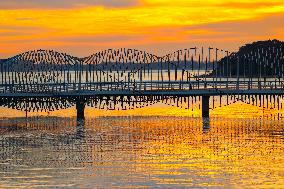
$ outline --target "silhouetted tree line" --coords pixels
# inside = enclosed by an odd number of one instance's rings
[[[238,75],[244,77],[278,77],[283,76],[284,54],[284,42],[277,40],[268,40],[266,41],[258,41],[251,44],[247,44],[244,46],[240,47],[239,51],[221,59],[218,63],[217,69],[214,70],[213,74],[220,76],[236,76]]]

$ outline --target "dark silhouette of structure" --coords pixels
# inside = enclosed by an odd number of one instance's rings
[[[39,50],[26,52],[1,61],[0,70],[0,105],[24,111],[52,111],[76,106],[78,119],[84,119],[84,106],[90,106],[102,109],[116,109],[123,110],[144,107],[159,102],[183,108],[190,109],[198,108],[202,109],[202,117],[209,117],[209,109],[213,109],[219,106],[226,105],[240,101],[258,106],[282,108],[283,88],[283,42],[275,41],[259,42],[240,48],[239,53],[233,53],[220,49],[198,47],[180,50],[161,57],[142,51],[131,49],[109,49],[84,58],[79,58],[50,50]]]

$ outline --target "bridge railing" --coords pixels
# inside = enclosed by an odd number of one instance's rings
[[[235,79],[229,81],[223,80],[215,81],[211,80],[201,81],[193,81],[189,82],[185,81],[151,81],[153,82],[145,81],[113,82],[74,83],[57,83],[44,85],[42,84],[4,84],[0,85],[0,93],[62,93],[67,92],[90,91],[131,91],[135,92],[152,91],[159,91],[182,90],[215,90],[279,90],[284,90],[284,84],[282,81],[272,80],[242,80],[238,81]]]

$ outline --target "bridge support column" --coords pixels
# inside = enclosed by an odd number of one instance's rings
[[[205,118],[209,118],[209,104],[210,96],[202,96],[202,117]]]
[[[85,102],[82,100],[78,99],[76,103],[77,116],[77,120],[84,120],[85,118],[85,111],[84,113],[85,109]]]

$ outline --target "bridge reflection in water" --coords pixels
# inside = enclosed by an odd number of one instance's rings
[[[84,110],[86,106],[112,110],[116,109],[121,110],[140,108],[160,102],[192,110],[195,105],[202,110],[202,117],[209,117],[209,110],[240,101],[257,106],[282,109],[283,87],[283,69],[274,69],[274,65],[283,68],[283,61],[279,61],[276,56],[273,60],[267,52],[255,53],[249,52],[241,57],[224,50],[210,48],[206,49],[194,47],[182,50],[160,57],[142,51],[131,49],[110,49],[97,53],[85,58],[79,58],[49,50],[39,50],[26,52],[10,58],[1,63],[0,82],[0,104],[6,107],[31,112],[52,111],[76,106],[78,119],[85,119]],[[261,67],[265,63],[266,68],[270,65],[275,71],[273,76],[266,76]],[[256,73],[249,64],[253,60],[259,63],[260,68]],[[239,59],[243,62],[241,71]]]
[[[132,184],[134,189],[139,186],[150,187],[174,188],[214,186],[249,187],[255,187],[259,188],[283,186],[283,126],[283,121],[279,121],[247,119],[210,119],[210,129],[202,127],[202,118],[174,117],[104,117],[93,119],[86,119],[84,129],[77,127],[77,119],[61,118],[45,117],[41,118],[28,118],[27,122],[23,119],[0,120],[0,187],[6,188],[13,187],[78,187],[82,188],[105,187],[127,187]]]

